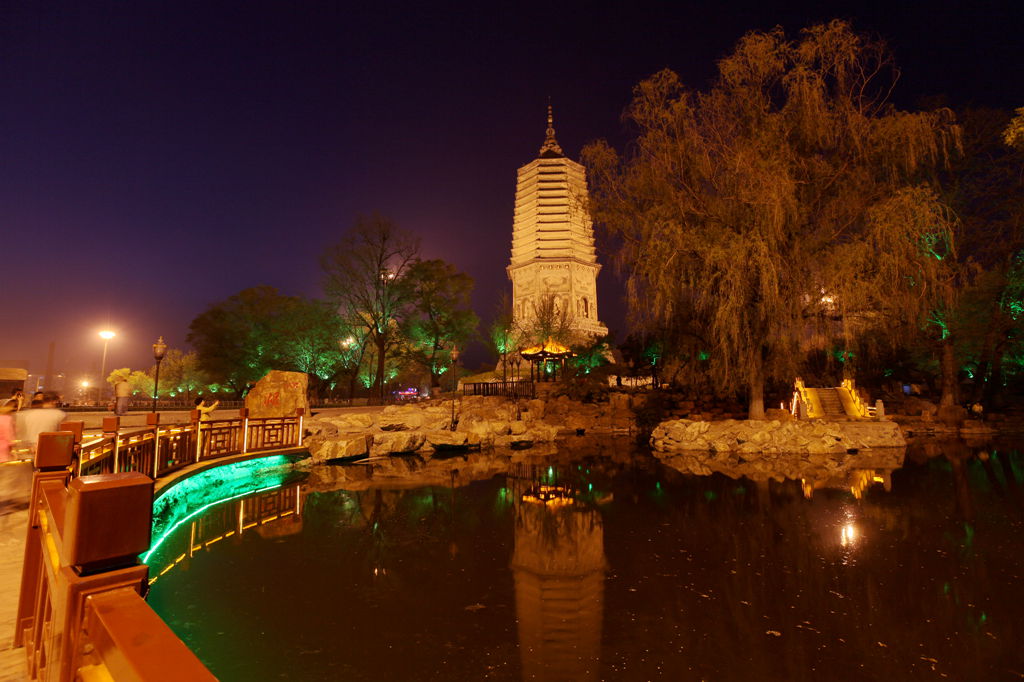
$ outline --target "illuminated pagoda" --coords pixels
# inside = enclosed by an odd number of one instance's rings
[[[552,110],[549,105],[546,135],[537,158],[518,169],[510,265],[506,268],[513,287],[512,299],[514,319],[520,328],[529,327],[531,318],[547,296],[552,298],[558,310],[567,311],[574,331],[584,336],[603,336],[608,330],[598,319],[596,280],[601,267],[597,261],[591,220],[586,208],[588,193],[584,166],[565,156],[555,137]]]

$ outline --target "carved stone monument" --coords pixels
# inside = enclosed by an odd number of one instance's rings
[[[304,408],[306,416],[310,415],[307,395],[308,377],[305,373],[271,370],[246,395],[245,404],[249,411],[249,416],[254,418],[263,417],[281,417],[294,415],[297,408]]]

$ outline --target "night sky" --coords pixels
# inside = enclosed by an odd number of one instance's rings
[[[517,3],[454,5],[428,3],[204,2],[0,2],[0,251],[3,260],[0,365],[44,371],[48,342],[56,341],[56,368],[74,378],[99,369],[102,342],[95,333],[107,325],[119,334],[110,344],[107,368],[151,365],[151,345],[160,334],[174,347],[184,347],[189,322],[210,304],[250,286],[269,284],[289,294],[320,295],[318,255],[362,214],[377,212],[422,237],[424,257],[447,259],[476,278],[475,311],[487,319],[507,278],[516,167],[533,160],[543,139],[546,104],[553,102],[558,140],[573,159],[585,143],[602,137],[619,146],[627,137],[621,116],[636,82],[664,67],[674,68],[689,86],[706,87],[716,63],[747,30],[782,25],[789,31],[838,16],[888,41],[903,72],[895,102],[911,107],[923,96],[946,94],[951,105],[1024,106],[1021,2],[764,3]],[[621,288],[607,265],[600,278],[600,317],[621,337],[625,330]]]

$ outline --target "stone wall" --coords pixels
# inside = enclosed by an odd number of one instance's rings
[[[549,400],[525,400],[516,402],[500,397],[466,396],[458,400],[391,406],[378,413],[353,413],[306,419],[305,426],[310,435],[303,441],[315,462],[367,454],[373,456],[416,452],[428,454],[440,449],[510,446],[549,442],[570,434],[626,434],[635,432],[636,426],[629,395],[616,393],[608,403],[585,404],[562,397]],[[453,413],[458,427],[451,431]]]

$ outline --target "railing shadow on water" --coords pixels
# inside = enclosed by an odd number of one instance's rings
[[[147,427],[121,431],[118,417],[104,418],[103,433],[97,437],[85,436],[83,422],[64,422],[58,432],[40,434],[36,450],[14,644],[25,649],[29,678],[56,681],[91,679],[142,680],[211,680],[216,679],[142,599],[149,581],[149,568],[137,559],[150,548],[155,480],[192,464],[252,453],[278,451],[301,446],[303,415],[301,408],[294,416],[251,418],[244,408],[238,417],[203,421],[195,411],[189,423],[161,425],[157,413],[150,415]]]

